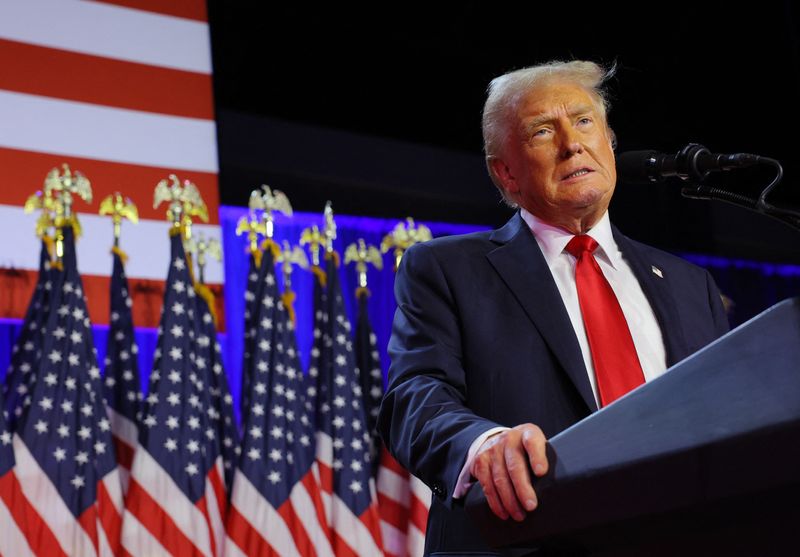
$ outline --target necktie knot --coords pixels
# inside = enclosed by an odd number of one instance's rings
[[[586,252],[592,253],[598,248],[598,243],[590,235],[577,235],[570,240],[565,249],[569,253],[577,258],[580,258],[582,254]]]

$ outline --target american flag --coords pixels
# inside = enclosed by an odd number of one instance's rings
[[[322,332],[324,328],[325,318],[324,308],[327,298],[324,288],[326,277],[325,272],[318,266],[312,266],[313,282],[312,304],[313,312],[313,338],[306,384],[306,406],[312,416],[317,430],[319,429],[321,412],[320,406],[327,397],[327,385],[320,382],[320,370],[322,366]],[[327,467],[319,471],[323,474],[322,479],[323,484],[332,485],[332,477],[329,473],[331,469]]]
[[[355,340],[356,364],[359,370],[368,431],[370,436],[370,452],[373,478],[377,474],[381,442],[376,430],[377,418],[383,394],[383,376],[375,336],[368,316],[368,291],[360,288],[357,292],[358,304],[358,311]]]
[[[426,527],[431,500],[431,491],[424,483],[406,470],[382,447],[377,480],[377,486],[381,527],[384,544],[385,556],[412,557],[424,555]]]
[[[68,226],[63,229],[64,240],[63,273],[53,286],[50,312],[42,346],[42,355],[36,381],[31,394],[31,404],[24,412],[13,440],[16,462],[15,472],[23,491],[36,513],[49,528],[65,553],[85,556],[118,554],[122,506],[122,496],[109,423],[82,285],[77,269],[72,228]]]
[[[259,267],[257,260],[261,257],[260,252],[251,252],[249,256],[248,279],[245,295],[244,330],[244,348],[242,372],[242,387],[240,401],[241,413],[243,417],[249,405],[248,400],[249,394],[250,374],[254,340],[256,335],[256,329],[255,320],[258,308],[257,301],[260,292]]]
[[[221,446],[211,415],[214,411],[209,388],[213,382],[207,365],[198,365],[198,355],[203,352],[199,340],[203,335],[196,298],[180,234],[171,234],[171,259],[164,297],[158,343],[141,425],[138,446],[134,456],[123,527],[122,541],[125,548],[134,557],[148,555],[221,555],[224,541],[224,515],[226,502]]]
[[[217,439],[221,441],[220,449],[223,465],[226,491],[229,495],[232,487],[235,468],[240,453],[239,436],[235,420],[233,406],[233,399],[231,395],[227,377],[223,364],[221,348],[218,341],[215,323],[206,300],[197,296],[200,318],[201,334],[198,338],[199,347],[196,362],[198,367],[211,369],[209,394],[211,398],[208,414]]]
[[[133,454],[138,442],[139,422],[141,418],[142,396],[137,354],[138,349],[134,339],[134,330],[132,314],[132,303],[122,258],[118,249],[114,249],[110,296],[110,322],[104,373],[105,393],[122,484],[124,494],[127,489]]]
[[[408,473],[385,449],[376,431],[377,416],[383,394],[383,377],[375,334],[370,323],[367,308],[368,292],[360,288],[357,294],[359,304],[355,338],[356,360],[360,371],[371,441],[373,473],[376,477],[379,513],[381,521],[381,531],[385,556],[423,556],[426,527],[431,495],[430,490],[419,480]]]
[[[354,359],[350,324],[345,313],[335,256],[331,254],[327,261],[327,291],[322,304],[321,353],[319,357],[319,376],[321,401],[318,405],[317,460],[320,466],[323,492],[329,494],[328,511],[333,533],[333,544],[336,555],[383,555],[379,519],[369,451],[370,436],[367,428],[359,374]]]
[[[50,530],[32,508],[22,493],[19,483],[13,469],[15,462],[12,444],[12,435],[8,428],[2,412],[0,412],[0,556],[45,555],[60,555],[64,554]]]
[[[258,278],[259,297],[253,322],[257,332],[252,345],[249,402],[243,417],[244,430],[243,449],[234,484],[231,509],[228,519],[229,542],[226,548],[227,555],[297,555],[312,556],[333,555],[318,480],[315,461],[314,426],[305,405],[304,380],[297,351],[294,327],[277,289],[272,250],[264,250]]]
[[[10,364],[6,376],[4,388],[5,404],[2,408],[7,412],[9,431],[13,432],[25,406],[30,404],[30,391],[35,380],[41,353],[44,331],[50,307],[49,301],[52,286],[49,256],[46,243],[42,240],[38,276],[35,288],[27,309],[20,334],[15,343]]]

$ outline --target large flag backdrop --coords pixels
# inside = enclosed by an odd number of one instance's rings
[[[0,237],[16,239],[0,244],[0,264],[11,271],[0,271],[0,290],[10,294],[0,299],[0,317],[23,317],[35,284],[39,250],[34,235],[23,233],[33,229],[35,216],[24,214],[22,207],[28,195],[41,188],[47,171],[65,162],[91,179],[95,199],[93,205],[76,204],[85,233],[78,243],[78,258],[93,323],[108,323],[111,228],[108,218],[97,216],[97,201],[118,190],[137,203],[142,220],[133,233],[123,234],[122,247],[130,256],[126,271],[130,280],[136,326],[154,327],[158,323],[168,251],[150,249],[162,241],[168,228],[163,209],[152,208],[154,184],[173,173],[196,184],[209,208],[210,225],[196,227],[208,237],[219,237],[216,135],[213,104],[210,40],[205,0],[112,0],[106,1],[10,0],[0,3],[0,162],[5,186],[0,189]],[[223,282],[220,264],[210,264],[206,271],[207,282],[218,285]]]

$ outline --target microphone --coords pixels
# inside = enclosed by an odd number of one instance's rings
[[[712,153],[702,145],[691,143],[673,155],[661,153],[651,150],[633,151],[620,153],[616,158],[616,165],[618,174],[621,181],[633,183],[651,183],[660,182],[665,178],[675,176],[683,180],[701,181],[707,177],[710,172],[724,171],[756,165],[762,162],[763,158],[759,156],[745,153],[727,154],[718,154]]]

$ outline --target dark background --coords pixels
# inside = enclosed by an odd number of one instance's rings
[[[800,133],[800,33],[797,8],[790,2],[757,2],[738,8],[727,2],[657,2],[624,9],[566,3],[461,2],[457,8],[380,2],[359,10],[337,6],[283,5],[270,2],[255,5],[209,0],[219,140],[221,203],[244,206],[251,190],[264,182],[287,193],[296,210],[318,212],[329,198],[338,213],[495,225],[503,223],[511,212],[502,205],[483,167],[480,119],[486,85],[494,77],[509,70],[553,59],[582,58],[619,66],[610,84],[611,102],[610,122],[618,137],[618,152],[645,148],[674,153],[689,142],[701,143],[716,153],[749,152],[779,159],[786,175],[769,200],[776,204],[800,208],[796,139]],[[724,203],[683,199],[678,181],[651,186],[619,185],[611,209],[612,218],[628,235],[675,252],[694,252],[765,261],[800,263],[800,234],[780,222]],[[772,178],[771,171],[755,169],[715,175],[708,182],[755,196]]]

